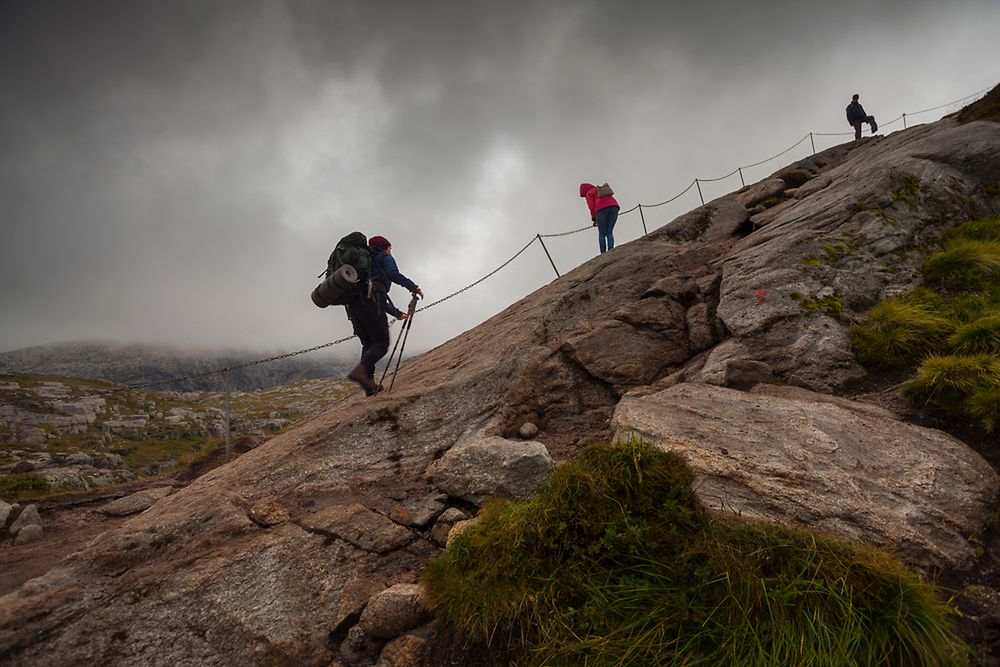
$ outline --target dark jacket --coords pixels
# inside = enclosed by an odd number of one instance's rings
[[[375,291],[381,294],[384,301],[385,311],[397,318],[402,315],[402,311],[395,307],[388,297],[388,293],[392,283],[396,283],[413,293],[418,287],[414,282],[399,272],[395,259],[386,252],[379,250],[373,250],[372,262],[370,271],[372,281],[375,287]]]
[[[859,122],[864,122],[867,115],[864,109],[860,103],[856,101],[852,101],[846,108],[846,115],[848,123],[852,125]]]

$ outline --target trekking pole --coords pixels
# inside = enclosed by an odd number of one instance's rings
[[[390,386],[387,392],[391,392],[396,377],[398,372],[409,331],[411,327],[417,303],[417,296],[415,293],[412,297],[408,307],[408,317],[401,332],[402,338],[402,343],[393,376],[390,382]]]
[[[395,355],[400,342],[406,329],[405,322],[399,333],[396,342],[388,359],[381,378],[378,384],[381,386],[388,372],[388,368],[392,365],[392,361]]]

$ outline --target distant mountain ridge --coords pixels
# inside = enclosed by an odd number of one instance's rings
[[[95,341],[75,341],[28,347],[0,354],[0,373],[37,373],[106,380],[125,385],[141,385],[157,383],[156,389],[183,391],[218,391],[225,388],[222,373],[189,379],[184,378],[263,359],[283,353],[240,350],[185,349],[161,345],[129,344]],[[343,376],[352,364],[329,354],[314,353],[286,358],[236,369],[229,373],[233,390],[252,391],[304,380]]]

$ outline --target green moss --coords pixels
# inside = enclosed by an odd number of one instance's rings
[[[808,267],[813,268],[817,268],[821,265],[819,256],[813,254],[802,256],[801,261],[802,265]]]
[[[815,294],[804,296],[793,292],[792,297],[799,301],[801,307],[804,312],[809,313],[819,312],[838,320],[843,318],[843,307],[842,294],[839,289],[835,289],[833,293],[822,297]]]
[[[536,497],[523,503],[495,500],[484,507],[479,524],[463,533],[425,572],[424,584],[439,621],[466,637],[514,655],[513,664],[557,666],[598,665],[670,665],[696,667],[723,665],[965,665],[965,650],[948,625],[949,608],[939,600],[935,590],[888,555],[804,532],[707,514],[692,491],[693,475],[680,456],[634,442],[586,447],[577,459],[558,468]]]
[[[826,244],[821,247],[824,257],[824,261],[827,265],[832,266],[836,265],[840,260],[852,252],[852,247],[847,244],[839,241],[838,243]]]
[[[848,221],[852,220],[856,216],[863,213],[881,220],[887,224],[895,223],[896,219],[893,215],[885,211],[882,207],[871,204],[863,200],[859,200],[850,207],[849,212]]]
[[[920,189],[919,180],[914,175],[907,173],[899,173],[897,172],[892,174],[890,179],[893,190],[891,197],[892,204],[904,203],[913,211],[917,211],[919,204]]]

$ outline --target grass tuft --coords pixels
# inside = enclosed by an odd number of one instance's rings
[[[903,396],[916,403],[934,406],[956,415],[964,414],[964,401],[975,392],[993,387],[1000,387],[1000,359],[993,355],[980,354],[978,355],[945,355],[929,357],[922,363],[915,376],[904,383],[901,389]]]
[[[997,427],[996,392],[1000,390],[1000,376],[997,369],[1000,362],[1000,218],[989,217],[960,224],[942,233],[945,249],[931,256],[924,262],[924,284],[903,297],[888,298],[869,311],[864,322],[851,330],[852,343],[860,361],[868,366],[903,366],[923,360],[917,374],[903,385],[902,394],[912,402],[937,408],[956,418],[973,420],[984,430],[992,432]]]
[[[953,326],[946,318],[937,315],[924,305],[904,302],[898,299],[887,299],[870,310],[864,323],[851,329],[852,341],[860,359],[867,365],[889,367],[913,364],[934,350],[952,334]]]
[[[987,354],[1000,355],[1000,311],[962,325],[958,327],[948,340],[948,344],[954,351],[964,354]]]
[[[946,249],[929,257],[924,265],[924,278],[930,284],[947,289],[980,289],[986,279],[1000,277],[1000,241],[987,241],[965,238],[960,238],[949,242]]]
[[[1000,386],[978,388],[969,396],[964,412],[970,417],[977,420],[983,427],[986,432],[993,433],[1000,425]]]
[[[885,553],[844,544],[805,532],[711,516],[701,507],[692,490],[693,474],[680,457],[633,441],[619,444],[590,446],[575,460],[558,468],[536,497],[524,503],[496,500],[485,505],[480,523],[460,535],[444,555],[429,565],[423,580],[439,619],[471,639],[517,655],[520,665],[674,665],[678,666],[812,664],[965,665],[965,650],[948,625],[949,608],[937,598],[936,591]]]

